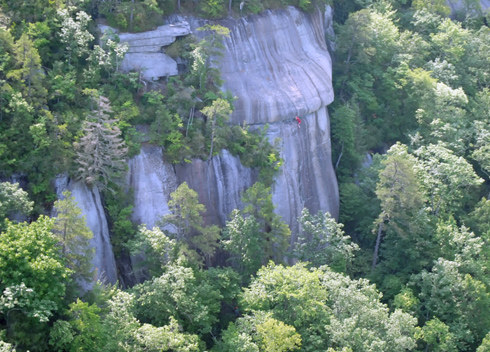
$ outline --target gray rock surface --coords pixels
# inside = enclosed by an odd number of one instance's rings
[[[298,230],[296,221],[303,207],[308,207],[313,214],[320,210],[330,212],[334,217],[338,217],[339,199],[336,177],[332,167],[329,122],[326,106],[334,100],[331,78],[332,63],[325,41],[324,14],[319,12],[307,14],[289,6],[286,10],[268,11],[261,15],[251,16],[234,21],[229,20],[224,23],[231,29],[231,37],[224,41],[225,49],[220,68],[225,81],[224,88],[230,90],[237,98],[232,119],[234,123],[245,123],[260,126],[270,123],[268,134],[271,140],[279,136],[282,140],[281,156],[285,161],[274,188],[273,199],[277,211],[291,227],[293,234]],[[298,129],[294,116],[299,116],[302,120],[302,127]]]
[[[134,70],[142,72],[142,78],[148,81],[156,80],[162,77],[172,76],[178,74],[177,65],[176,61],[164,53],[164,47],[173,43],[178,37],[190,34],[190,28],[189,24],[185,22],[161,26],[154,30],[140,33],[126,33],[120,32],[104,24],[98,24],[99,30],[103,33],[110,30],[118,34],[120,41],[128,43],[129,49],[124,58],[121,64],[121,71],[126,72]]]
[[[141,71],[142,77],[143,79],[148,81],[157,80],[162,77],[178,75],[177,62],[170,57],[162,53],[132,53],[127,53],[124,58],[121,64],[121,69],[123,72],[136,71]]]
[[[329,119],[326,107],[302,117],[301,129],[297,127],[297,123],[292,121],[287,123],[273,124],[269,129],[269,137],[274,138],[280,137],[282,141],[281,155],[285,162],[276,180],[273,195],[273,202],[277,206],[276,210],[290,226],[293,235],[291,241],[295,240],[298,229],[297,219],[304,207],[308,208],[312,214],[316,214],[320,209],[323,213],[327,211],[337,219],[339,204],[337,182],[332,166],[331,160]]]
[[[55,188],[59,197],[67,188],[72,194],[85,217],[87,224],[94,236],[91,241],[91,245],[95,250],[95,254],[93,260],[93,264],[97,274],[97,279],[103,282],[115,284],[117,280],[117,269],[110,241],[108,225],[101,199],[99,190],[95,187],[91,189],[84,183],[79,181],[72,181],[62,175],[55,180]]]
[[[157,27],[155,30],[138,33],[119,33],[120,42],[127,42],[129,45],[129,53],[137,52],[138,53],[143,53],[158,52],[162,51],[162,48],[171,44],[180,36],[184,36],[190,34],[190,28],[188,23],[183,22],[178,24],[166,25]]]
[[[219,156],[213,157],[211,161],[194,160],[189,164],[181,164],[175,166],[176,173],[179,184],[186,181],[190,188],[196,191],[199,196],[200,202],[206,206],[206,212],[204,216],[205,225],[217,224],[221,226],[224,226],[228,217],[232,210],[241,208],[241,197],[243,192],[254,183],[257,178],[257,174],[250,169],[243,166],[238,158],[233,156],[228,151],[223,150]]]
[[[177,182],[172,165],[164,162],[161,147],[144,144],[139,155],[134,157],[129,161],[128,184],[133,188],[135,201],[133,211],[132,220],[139,224],[146,224],[149,229],[153,228],[158,220],[163,216],[170,213],[167,203],[170,195],[177,187]]]
[[[223,88],[231,90],[238,98],[235,102],[235,110],[232,116],[233,123],[261,124],[275,122],[294,118],[296,115],[303,116],[321,109],[333,101],[333,92],[331,80],[331,59],[326,46],[323,23],[323,14],[318,12],[311,15],[302,12],[293,7],[289,7],[285,10],[267,11],[262,14],[239,19],[235,21],[229,20],[223,23],[231,29],[230,37],[224,41],[226,49],[220,67],[225,84]]]
[[[460,0],[447,0],[448,5],[451,9],[453,13],[464,10],[465,8],[465,4]],[[490,0],[480,0],[481,9],[486,12],[490,7]]]
[[[328,211],[337,218],[339,204],[337,184],[331,161],[329,119],[326,106],[332,102],[331,61],[325,41],[324,13],[305,14],[294,8],[290,7],[284,10],[272,11],[236,20],[228,19],[219,22],[231,29],[231,36],[224,41],[225,49],[219,65],[225,82],[222,89],[228,89],[237,97],[231,123],[250,124],[260,128],[269,123],[268,137],[273,140],[277,137],[282,139],[281,155],[285,161],[277,180],[272,197],[278,212],[292,228],[293,233],[298,231],[296,221],[303,207],[308,207],[314,214],[319,210]],[[229,214],[233,209],[241,207],[240,199],[243,192],[257,180],[255,172],[244,167],[239,160],[226,151],[209,161],[195,160],[191,163],[171,166],[164,164],[161,149],[157,147],[144,146],[140,155],[131,160],[129,182],[135,189],[135,205],[133,219],[151,227],[159,217],[168,211],[166,204],[169,194],[179,184],[185,181],[199,194],[200,200],[207,208],[205,219],[206,225],[213,224],[224,225]],[[300,130],[293,118],[298,115],[303,121]]]

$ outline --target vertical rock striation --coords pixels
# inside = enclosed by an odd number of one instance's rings
[[[293,7],[289,7],[285,10],[267,11],[260,15],[251,16],[234,21],[228,20],[222,23],[231,29],[230,37],[224,41],[225,47],[224,56],[220,66],[225,89],[229,89],[238,98],[235,103],[235,110],[232,117],[233,123],[262,124],[294,119],[295,115],[302,116],[318,111],[333,101],[333,92],[331,78],[331,59],[325,42],[323,14],[318,11],[310,15],[302,12]]]
[[[58,177],[55,182],[56,191],[59,197],[62,192],[68,189],[72,194],[85,217],[87,225],[94,235],[90,245],[95,249],[95,254],[93,260],[93,264],[97,274],[97,279],[103,282],[116,283],[117,279],[117,270],[111,243],[107,221],[101,199],[99,190],[95,187],[89,188],[85,183],[78,181],[73,182],[66,177]]]
[[[128,185],[132,187],[134,191],[134,204],[132,220],[139,224],[146,224],[149,229],[153,228],[159,219],[170,212],[167,204],[171,193],[177,188],[177,181],[173,169],[171,165],[163,161],[163,155],[161,147],[149,145],[143,145],[140,154],[133,158],[129,162]]]
[[[220,67],[225,84],[223,88],[231,91],[236,96],[235,109],[231,119],[233,123],[261,126],[271,124],[268,133],[271,140],[279,136],[282,140],[282,156],[285,162],[274,189],[273,199],[277,207],[277,211],[292,228],[294,234],[297,230],[297,220],[303,207],[309,208],[311,212],[328,211],[337,218],[339,203],[337,181],[332,167],[329,122],[326,106],[333,101],[333,91],[331,79],[332,65],[325,40],[324,14],[318,11],[308,15],[290,6],[285,10],[267,11],[261,15],[251,16],[237,20],[227,20],[223,22],[231,31],[230,37],[224,41],[225,46],[224,55]],[[300,130],[294,120],[295,115],[303,120]]]
[[[241,208],[241,197],[243,192],[254,183],[257,178],[256,173],[250,169],[243,166],[238,158],[233,156],[228,151],[223,150],[219,156],[215,156],[209,161],[195,160],[190,164],[185,164],[175,165],[176,173],[179,183],[186,182],[194,190],[199,194],[200,202],[206,206],[206,212],[204,215],[205,225],[217,224],[223,227],[232,210]]]

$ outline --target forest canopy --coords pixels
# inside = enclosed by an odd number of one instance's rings
[[[490,74],[489,19],[476,0],[455,1],[431,0],[266,0],[262,1],[182,0],[0,0],[0,277],[0,351],[306,351],[310,352],[419,351],[490,351],[490,200]],[[229,29],[214,24],[204,27],[206,35],[182,37],[168,48],[168,54],[186,64],[177,76],[145,83],[138,72],[122,72],[121,63],[129,48],[113,33],[103,35],[97,31],[96,19],[122,31],[139,32],[155,28],[176,13],[211,19],[246,16],[291,5],[307,12],[322,11],[328,3],[334,10],[335,41],[333,80],[336,99],[330,107],[333,161],[340,188],[340,217],[303,209],[291,244],[291,229],[275,211],[271,190],[282,163],[278,144],[268,142],[267,131],[229,123],[236,97],[221,89],[223,81],[217,66]],[[195,191],[185,181],[171,192],[168,213],[152,229],[132,223],[133,198],[123,183],[127,160],[139,153],[142,142],[161,146],[166,163],[188,163],[197,158],[208,162],[225,149],[258,174],[258,182],[241,194],[243,207],[232,211],[223,227],[206,223],[206,210]],[[131,268],[132,279],[113,285],[94,281],[92,237],[78,204],[69,192],[59,196],[52,185],[55,177],[62,173],[102,192],[104,210],[108,218],[112,245],[118,264],[129,258],[139,258]]]

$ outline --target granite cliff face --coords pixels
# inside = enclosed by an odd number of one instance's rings
[[[230,29],[230,37],[224,41],[225,49],[219,65],[225,82],[223,88],[231,91],[237,98],[231,122],[251,125],[252,129],[269,125],[268,134],[271,141],[278,137],[282,140],[281,153],[284,163],[273,190],[273,200],[277,207],[276,211],[291,227],[294,236],[298,229],[296,221],[303,207],[308,207],[313,214],[320,210],[329,212],[334,216],[338,216],[339,201],[337,184],[331,160],[330,133],[327,105],[333,101],[333,91],[331,81],[332,66],[325,39],[325,23],[329,23],[323,13],[306,14],[290,6],[284,10],[270,11],[236,20],[229,19],[218,22]],[[238,158],[232,156],[226,151],[208,161],[196,160],[189,164],[169,165],[164,162],[161,148],[145,144],[140,154],[129,161],[128,186],[134,187],[135,203],[133,221],[152,227],[160,217],[169,212],[167,204],[170,195],[180,183],[185,182],[199,194],[200,200],[207,208],[205,216],[206,225],[215,224],[224,225],[230,212],[240,205],[241,194],[257,180],[256,172],[243,166]],[[161,54],[164,49],[163,42],[154,38],[154,33],[131,34],[131,42],[140,43],[139,36],[152,38],[148,45],[132,46],[129,55],[139,55],[159,47]],[[141,64],[149,70],[160,70],[169,75],[176,74],[161,61],[148,59]],[[179,28],[189,28],[193,30],[202,24],[199,20],[178,18]],[[81,199],[94,199],[93,191],[87,189]],[[97,262],[109,254],[97,248]],[[300,129],[294,118],[298,115],[302,121]],[[126,61],[127,69],[136,69],[130,65],[130,61]]]
[[[326,106],[333,101],[333,91],[331,81],[331,70],[332,66],[325,39],[327,30],[324,26],[328,21],[323,13],[306,14],[292,7],[282,10],[270,11],[236,20],[229,18],[218,23],[230,29],[230,37],[224,41],[225,48],[219,66],[225,83],[222,89],[231,91],[237,98],[231,122],[250,125],[254,128],[269,125],[269,136],[272,141],[278,136],[282,141],[281,153],[285,163],[276,180],[273,197],[278,212],[292,228],[293,233],[298,231],[296,221],[303,207],[307,207],[313,212],[328,211],[334,216],[338,216],[338,189],[331,161],[329,119]],[[171,166],[147,157],[150,146],[146,146],[140,155],[130,161],[131,175],[131,186],[135,188],[135,199],[134,220],[152,226],[157,218],[169,211],[165,206],[168,195],[177,185],[185,181],[200,195],[200,201],[208,208],[205,217],[206,223],[224,225],[229,214],[234,208],[239,207],[242,192],[256,181],[256,174],[241,165],[240,161],[225,151],[210,161],[195,160],[190,164]],[[194,18],[174,18],[175,23],[189,23],[193,31],[204,23]],[[157,173],[161,182],[152,192],[140,190],[150,187]],[[299,130],[294,116],[302,118],[302,125]]]
[[[284,10],[266,12],[260,15],[246,17],[235,21],[229,20],[222,23],[230,29],[230,37],[224,41],[225,47],[224,57],[220,67],[224,81],[224,89],[228,89],[238,98],[235,102],[235,110],[231,119],[235,123],[262,126],[269,123],[269,136],[272,140],[278,137],[282,140],[281,156],[284,160],[284,165],[276,180],[273,197],[278,212],[291,227],[293,234],[297,231],[297,220],[303,207],[308,207],[313,214],[319,210],[328,211],[334,216],[338,216],[338,188],[331,160],[329,119],[326,107],[334,99],[331,79],[332,65],[325,38],[324,13],[305,14],[292,6]],[[299,116],[303,122],[299,130],[294,116]]]
[[[95,248],[95,254],[92,262],[96,271],[97,280],[104,282],[116,283],[117,279],[117,271],[116,264],[111,244],[107,219],[104,210],[99,190],[96,187],[90,188],[84,183],[80,181],[72,181],[67,177],[63,176],[57,178],[55,182],[55,188],[59,197],[63,191],[69,190],[86,218],[86,223],[92,232],[94,236],[91,241],[91,246]]]

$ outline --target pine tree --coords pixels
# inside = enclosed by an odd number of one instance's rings
[[[89,186],[96,186],[102,189],[108,189],[108,185],[109,181],[116,181],[126,169],[125,157],[128,151],[119,129],[115,124],[116,120],[111,119],[109,115],[112,111],[110,107],[108,99],[104,97],[97,97],[97,109],[93,113],[89,115],[84,128],[84,135],[75,146],[77,150],[77,157],[76,162],[79,166],[77,172],[78,178],[84,180]]]

